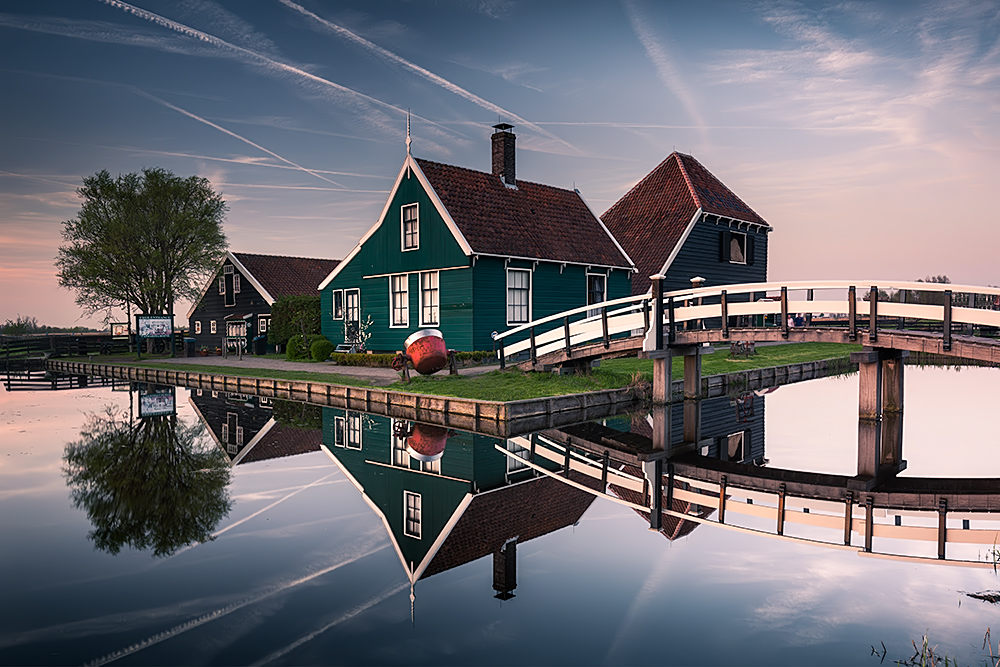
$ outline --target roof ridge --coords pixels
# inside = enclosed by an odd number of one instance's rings
[[[445,163],[414,157],[413,159],[418,162],[446,167],[465,171],[491,177],[499,178],[493,173]],[[522,183],[538,187],[549,188],[570,193],[578,193],[576,189],[567,188],[541,183],[535,182],[520,178],[516,178],[516,182],[519,187]]]
[[[259,253],[237,252],[231,252],[235,256],[246,256],[270,258],[289,259],[311,260],[320,261],[339,261],[339,260],[331,258],[310,257],[298,256],[293,256]]]
[[[671,157],[676,156],[676,160],[681,171],[683,177],[688,187],[690,193],[697,207],[700,209],[704,208],[703,204],[700,199],[681,158],[681,154],[675,150],[671,155]],[[693,158],[693,156],[685,156]]]

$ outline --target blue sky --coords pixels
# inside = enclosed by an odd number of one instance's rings
[[[71,293],[58,287],[53,266],[62,222],[76,215],[81,178],[107,168],[113,175],[152,166],[208,177],[231,205],[225,227],[234,251],[342,258],[377,217],[405,154],[406,110],[411,113],[414,155],[488,172],[490,128],[499,118],[516,125],[519,178],[579,189],[599,215],[675,149],[692,154],[772,224],[770,279],[869,278],[913,279],[943,273],[959,284],[999,284],[994,250],[1000,238],[994,201],[1000,169],[1000,5],[992,2],[540,2],[442,0],[434,3],[197,0],[164,2],[5,0],[0,10],[0,280],[0,321],[20,313],[57,326],[84,323]]]

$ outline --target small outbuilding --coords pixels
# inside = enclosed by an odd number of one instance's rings
[[[195,349],[222,350],[228,345],[232,350],[242,346],[245,352],[253,351],[251,345],[255,338],[266,336],[271,318],[271,305],[281,296],[317,295],[316,285],[337,266],[339,260],[228,252],[216,275],[206,285],[199,299],[188,312],[189,337],[194,338]]]

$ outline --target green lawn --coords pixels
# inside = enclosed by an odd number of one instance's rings
[[[653,361],[631,358],[605,360],[598,369],[583,375],[560,376],[549,373],[524,373],[516,369],[498,370],[474,376],[415,376],[410,383],[397,382],[386,387],[397,391],[487,400],[505,401],[536,398],[624,387],[636,381],[652,381]],[[797,343],[792,344],[758,347],[756,355],[747,359],[728,359],[728,350],[720,347],[714,354],[703,356],[702,375],[707,376],[731,373],[753,369],[827,359],[846,359],[852,351],[860,350],[861,346],[823,343]],[[308,362],[303,362],[303,369],[291,371],[247,367],[190,365],[170,362],[169,358],[160,357],[137,362],[131,357],[94,357],[95,363],[128,363],[150,368],[268,378],[324,382],[355,386],[371,386],[372,381],[358,377],[310,371]],[[678,359],[673,366],[673,379],[683,378],[683,363]]]

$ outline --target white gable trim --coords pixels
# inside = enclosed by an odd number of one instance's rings
[[[599,216],[597,216],[594,210],[583,196],[578,189],[574,189],[574,191],[584,204],[602,229],[612,241],[618,250],[629,263],[633,271],[637,271],[634,261],[633,261],[625,250],[610,231],[605,225]]]
[[[702,214],[703,210],[699,207],[688,224],[681,237],[675,245],[662,268],[659,272],[659,275],[666,275],[669,268],[678,255],[680,251]]]
[[[364,234],[355,247],[320,284],[317,289],[322,290],[342,271],[358,253],[363,245],[382,225],[399,188],[408,171],[415,175],[431,201],[466,256],[471,256],[473,252],[470,245],[461,232],[415,160],[411,155],[407,155],[376,223]]]
[[[232,251],[227,250],[226,255],[219,267],[223,266],[229,259],[240,271],[240,273],[248,279],[256,290],[261,294],[269,306],[273,304],[275,299],[246,268],[235,256]],[[186,319],[190,320],[197,307],[207,295],[209,291],[216,283],[217,269],[208,280],[201,294],[196,301],[193,302],[191,307],[187,313]]]

